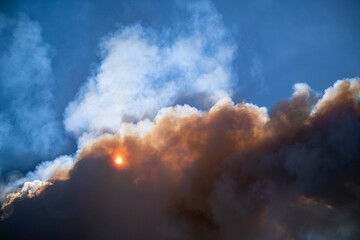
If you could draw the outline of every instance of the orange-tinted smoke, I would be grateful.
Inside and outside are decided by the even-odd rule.
[[[359,153],[358,132],[354,132],[355,140],[348,141],[348,132],[359,130],[359,80],[348,80],[339,82],[320,100],[308,89],[301,89],[290,98],[279,103],[270,112],[270,118],[262,109],[247,103],[234,104],[228,100],[223,100],[207,112],[194,112],[184,116],[170,111],[158,117],[149,131],[144,136],[130,135],[106,135],[81,150],[78,161],[70,174],[70,180],[55,183],[30,200],[24,199],[14,203],[14,213],[0,228],[12,225],[13,219],[22,219],[24,207],[21,203],[37,206],[48,202],[49,212],[60,211],[58,203],[65,202],[71,205],[60,206],[72,225],[75,236],[103,236],[102,228],[112,233],[111,237],[171,239],[303,239],[314,229],[321,229],[331,232],[337,226],[347,225],[350,236],[360,226],[356,219],[359,215],[359,209],[355,194],[347,186],[351,183],[353,187],[360,184],[356,171],[360,169],[355,154]],[[114,159],[122,155],[126,168],[114,166]],[[82,218],[96,231],[91,233],[77,222]],[[40,223],[48,215],[44,213],[33,221]],[[53,223],[69,225],[61,220],[52,219]],[[345,142],[347,146],[338,146],[340,142]],[[315,219],[311,224],[307,222],[309,218]],[[59,198],[57,192],[63,193]]]

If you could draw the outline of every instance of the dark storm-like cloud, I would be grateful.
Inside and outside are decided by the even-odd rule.
[[[145,129],[141,124],[124,125],[123,134],[105,134],[80,150],[78,160],[70,173],[68,180],[53,181],[31,196],[17,198],[2,209],[2,214],[9,214],[0,224],[0,236],[4,239],[23,239],[27,238],[46,239],[355,239],[359,236],[360,162],[360,117],[359,94],[360,84],[358,78],[336,82],[321,98],[305,84],[298,84],[292,97],[275,105],[268,115],[264,109],[245,102],[234,105],[229,98],[222,99],[208,111],[202,112],[185,105],[163,109]],[[119,155],[123,157],[125,163],[119,167],[114,164],[114,158]]]

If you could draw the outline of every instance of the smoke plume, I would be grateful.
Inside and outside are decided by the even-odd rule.
[[[0,102],[0,166],[1,170],[21,165],[30,165],[50,156],[56,156],[62,148],[64,143],[63,135],[60,122],[57,121],[56,114],[54,110],[54,95],[55,81],[52,70],[52,59],[53,55],[51,47],[43,40],[40,25],[36,22],[32,21],[25,16],[21,16],[16,19],[8,18],[0,13]],[[26,157],[26,161],[22,160]]]
[[[207,108],[223,97],[230,94],[231,66],[235,49],[221,21],[221,17],[210,2],[200,0],[197,4],[186,5],[192,16],[188,23],[183,27],[181,32],[177,32],[169,38],[166,33],[156,33],[154,29],[144,27],[137,25],[122,27],[113,33],[104,38],[100,45],[102,62],[75,99],[66,109],[64,123],[66,130],[78,136],[88,133],[97,134],[106,131],[117,131],[123,122],[136,121],[148,117],[152,118],[162,107],[170,106],[176,103],[184,104],[185,103],[200,107]]]
[[[360,132],[359,79],[346,79],[335,83],[321,98],[305,84],[295,84],[293,96],[276,104],[267,114],[267,110],[245,102],[235,104],[227,97],[220,100],[208,111],[200,111],[187,105],[179,105],[162,109],[152,121],[148,120],[122,125],[120,133],[103,134],[78,152],[77,160],[70,172],[67,180],[56,179],[41,187],[41,191],[11,199],[2,209],[2,214],[7,216],[0,224],[0,237],[4,239],[252,239],[358,239],[360,228]],[[120,155],[123,159],[122,166],[117,166],[113,160]]]

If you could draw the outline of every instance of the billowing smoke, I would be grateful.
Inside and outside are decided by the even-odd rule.
[[[67,130],[78,136],[85,133],[96,133],[106,131],[117,131],[120,127],[122,122],[135,121],[148,117],[152,118],[160,108],[179,103],[186,103],[203,108],[209,107],[222,97],[229,95],[230,91],[231,65],[235,48],[221,22],[221,18],[210,3],[203,1],[187,6],[192,15],[188,25],[184,26],[183,33],[174,36],[170,39],[163,34],[155,35],[153,29],[147,29],[139,25],[124,27],[104,38],[100,47],[103,59],[99,67],[79,94],[77,99],[70,104],[66,111],[64,123]]]
[[[305,239],[309,240],[328,239],[357,239],[360,234],[360,132],[359,79],[345,79],[337,82],[322,95],[314,91],[305,83],[295,84],[293,96],[276,104],[270,110],[245,102],[235,104],[231,98],[232,62],[236,48],[221,22],[221,18],[210,3],[203,1],[188,7],[192,18],[179,35],[169,37],[166,31],[158,35],[154,30],[137,25],[123,27],[101,40],[101,62],[73,101],[68,106],[64,114],[64,125],[67,131],[77,137],[78,150],[73,156],[61,156],[52,161],[43,162],[25,176],[0,184],[0,239],[255,239]],[[36,88],[39,92],[40,104],[27,105],[28,89],[17,77],[8,83],[0,82],[9,92],[23,86],[24,90],[15,100],[7,101],[13,107],[0,113],[0,144],[7,144],[9,130],[17,129],[14,139],[21,139],[21,130],[29,131],[31,136],[18,143],[46,153],[57,148],[61,138],[49,103],[52,99],[51,80],[51,67],[48,57],[48,47],[43,44],[38,25],[25,21],[16,27],[15,42],[0,63],[3,74],[13,75],[13,70],[1,66],[8,62],[21,63],[27,57],[13,54],[18,45],[34,51],[41,64],[27,64],[22,76],[37,75]],[[9,115],[20,120],[11,128]]]
[[[222,98],[208,111],[200,111],[186,105],[165,108],[150,122],[124,125],[120,134],[105,134],[79,152],[78,159],[66,181],[53,181],[33,196],[17,198],[3,208],[2,213],[13,212],[0,225],[1,238],[6,239],[158,239],[357,239],[360,233],[360,167],[359,163],[360,147],[360,130],[359,79],[350,79],[336,82],[321,98],[305,84],[297,84],[291,98],[278,103],[267,113],[265,109],[243,102],[235,105],[230,98]],[[114,162],[114,157],[121,155],[125,163],[119,168]]]

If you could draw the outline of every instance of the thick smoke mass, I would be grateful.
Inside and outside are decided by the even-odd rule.
[[[267,110],[245,102],[234,104],[230,98],[222,98],[208,111],[200,111],[187,105],[170,107],[161,110],[153,121],[148,120],[133,124],[129,123],[122,126],[121,133],[106,133],[79,151],[77,161],[69,174],[69,180],[55,180],[43,187],[36,195],[17,198],[2,208],[2,215],[10,213],[0,224],[0,239],[350,239],[357,239],[360,234],[360,161],[360,132],[359,79],[347,79],[335,83],[321,98],[305,84],[295,84],[293,96],[276,104],[267,114]],[[121,154],[126,164],[121,168],[114,166],[114,156]]]

